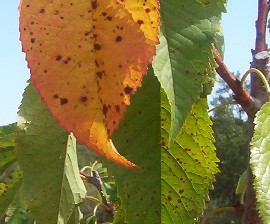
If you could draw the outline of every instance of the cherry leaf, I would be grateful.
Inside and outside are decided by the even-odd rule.
[[[78,141],[99,154],[123,166],[132,167],[137,167],[118,153],[111,140],[112,133],[119,125],[130,102],[130,96],[136,92],[137,88],[141,86],[142,78],[147,71],[147,67],[155,54],[155,46],[158,42],[157,36],[159,23],[158,4],[157,0],[104,0],[100,1],[94,0],[68,0],[64,1],[42,0],[38,1],[30,0],[22,0],[20,6],[20,37],[35,88],[39,93],[42,100],[46,105],[53,117],[69,132],[73,132]]]

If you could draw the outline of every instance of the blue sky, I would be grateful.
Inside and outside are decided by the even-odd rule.
[[[25,61],[25,57],[21,50],[21,46],[19,41],[18,22],[18,10],[19,0],[10,0],[8,1],[2,1],[0,8],[0,25],[1,29],[0,42],[0,66],[1,70],[0,75],[0,125],[4,125],[10,123],[15,122],[17,118],[17,111],[20,104],[22,94],[26,85],[26,81],[29,77],[29,72]],[[225,40],[225,61],[230,70],[243,72],[249,68],[249,63],[251,60],[251,49],[254,48],[255,28],[255,22],[257,14],[257,1],[251,0],[229,0],[228,2],[227,9],[228,13],[223,15],[223,21]]]

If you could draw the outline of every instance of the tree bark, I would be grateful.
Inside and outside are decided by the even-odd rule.
[[[253,56],[253,60],[251,64],[251,68],[256,68],[262,72],[268,80],[270,76],[268,62],[269,64],[269,59],[266,42],[266,30],[267,18],[269,10],[269,4],[267,0],[258,0],[258,17],[256,23],[256,35],[255,50],[252,51]],[[262,222],[259,213],[256,209],[257,202],[256,197],[256,193],[253,186],[254,178],[251,171],[249,163],[248,165],[248,179],[246,195],[245,207],[242,222],[244,224],[261,224]],[[258,111],[264,103],[268,101],[268,100],[264,85],[261,79],[255,74],[251,74],[251,90],[250,94],[253,99],[255,103],[255,108],[254,112]],[[249,136],[250,140],[253,136],[254,130],[254,118],[255,114],[248,114]]]
[[[242,106],[243,110],[247,113],[248,117],[249,133],[249,137],[251,141],[254,131],[254,118],[257,111],[259,111],[263,104],[268,101],[268,97],[263,83],[259,76],[255,74],[251,74],[251,89],[250,94],[245,91],[240,85],[240,81],[233,76],[229,71],[223,62],[217,50],[214,49],[215,58],[218,65],[219,66],[216,70],[220,76],[229,86],[232,90],[235,95],[234,96],[235,101]],[[255,50],[252,51],[253,60],[251,64],[251,68],[256,68],[262,72],[269,82],[270,76],[270,68],[269,53],[267,48],[266,39],[267,17],[269,12],[270,6],[270,1],[266,0],[258,0],[258,17],[256,23],[256,33]],[[244,211],[242,220],[242,224],[262,224],[262,221],[256,208],[257,203],[256,198],[256,193],[254,187],[253,188],[254,177],[251,171],[250,165],[248,163],[248,180],[246,194],[246,198],[244,207]]]

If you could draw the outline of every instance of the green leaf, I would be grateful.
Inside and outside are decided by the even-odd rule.
[[[248,177],[247,174],[247,169],[240,177],[238,182],[237,185],[235,193],[237,195],[241,194],[239,195],[241,195],[240,202],[242,204],[244,204],[244,196],[246,191],[248,178],[246,177]]]
[[[101,186],[103,194],[107,200],[107,201],[112,202],[117,200],[116,190],[115,181],[113,177],[108,175],[107,168],[104,168],[102,165],[102,163],[98,163],[94,166],[94,170],[97,171],[102,181],[102,186]]]
[[[14,147],[13,147],[9,146],[11,147],[1,148],[0,149],[0,176],[4,174],[4,173],[7,169],[9,167],[16,161],[16,157]]]
[[[117,189],[121,202],[121,207],[125,212],[125,223],[120,219],[115,223],[142,224],[161,224],[161,200],[160,191],[161,193],[160,178],[161,175],[160,170],[160,87],[156,77],[154,77],[152,69],[149,69],[148,75],[143,78],[143,87],[138,90],[137,94],[132,97],[131,102],[131,106],[127,109],[124,120],[121,123],[119,128],[113,137],[113,141],[117,148],[124,156],[137,164],[140,168],[136,170],[125,169],[114,164],[108,162],[108,172],[114,176],[116,181]]]
[[[170,106],[165,92],[161,91],[158,84],[154,78],[150,69],[148,74],[144,79],[143,85],[132,99],[132,104],[127,110],[124,120],[115,134],[113,139],[118,149],[122,149],[121,153],[140,167],[140,170],[128,170],[112,165],[108,166],[108,171],[115,177],[118,193],[121,200],[121,207],[125,212],[125,220],[127,224],[135,224],[140,223],[144,224],[161,223],[179,224],[194,223],[195,218],[201,215],[205,202],[208,197],[208,192],[214,180],[214,174],[218,171],[216,163],[218,160],[215,154],[214,140],[212,135],[211,124],[207,111],[208,107],[206,99],[199,99],[193,106],[192,111],[186,120],[185,125],[177,136],[176,141],[168,151],[169,134],[171,122],[170,113]]]
[[[11,124],[9,125],[0,127],[0,176],[5,172],[8,167],[16,161],[16,158],[14,150],[15,142],[15,136],[16,128],[16,124]]]
[[[20,195],[20,189],[15,196],[6,213],[6,215],[5,222],[9,224],[35,224],[35,222],[34,220],[26,209],[20,204],[20,199],[19,201]]]
[[[85,223],[86,224],[96,224],[97,222],[96,216],[91,216],[88,218],[87,219]]]
[[[86,193],[84,185],[79,175],[76,152],[76,143],[73,135],[68,135],[64,129],[58,126],[57,122],[51,117],[48,111],[41,102],[39,97],[33,88],[31,83],[26,89],[23,98],[22,104],[19,111],[20,120],[16,148],[19,163],[24,172],[24,176],[22,186],[20,190],[20,202],[22,206],[30,211],[37,223],[43,224],[67,223],[74,211],[85,196]],[[78,223],[77,219],[74,223]]]
[[[247,181],[247,171],[248,170],[244,171],[242,175],[241,175],[237,184],[237,185],[236,189],[235,194],[241,194],[246,191]]]
[[[123,208],[119,207],[116,208],[116,212],[113,222],[113,224],[126,224],[125,219],[126,213],[125,215],[125,210]]]
[[[7,223],[10,224],[29,224],[29,215],[24,209],[20,208],[19,208],[15,210],[10,218]]]
[[[82,214],[79,207],[77,206],[70,217],[67,224],[76,224],[80,223],[81,217],[82,219]]]
[[[207,110],[208,108],[207,99],[200,99],[194,104],[190,113],[175,142],[171,148],[168,147],[168,136],[170,125],[170,110],[169,105],[166,101],[165,92],[162,96],[162,134],[163,144],[161,155],[162,155],[161,172],[162,202],[162,223],[195,223],[196,218],[201,215],[207,199],[209,190],[212,186],[214,179],[214,175],[218,171],[216,163],[218,160],[215,153],[215,148],[213,144],[214,139],[212,135],[211,122],[209,118]]]
[[[4,148],[8,147],[16,145],[15,144],[15,138],[16,128],[16,124],[14,123],[9,125],[3,126],[0,127],[0,148]]]
[[[270,113],[270,104],[268,101],[260,110],[256,115],[254,122],[255,124],[254,135],[251,141],[251,149],[250,162],[253,173],[255,177],[254,184],[256,192],[257,202],[258,202],[257,207],[264,223],[270,223],[270,180],[269,176],[270,170]]]
[[[171,146],[185,121],[190,111],[193,104],[196,100],[203,89],[203,84],[209,81],[207,76],[212,73],[215,66],[214,58],[212,52],[212,45],[215,41],[216,34],[220,32],[221,28],[219,19],[221,15],[221,12],[225,10],[224,6],[225,0],[205,1],[167,0],[160,0],[160,10],[162,25],[160,35],[160,45],[157,46],[157,54],[153,62],[154,71],[167,95],[171,106],[171,126],[169,134],[169,146]]]
[[[4,179],[0,179],[0,219],[6,212],[15,195],[19,189],[21,185],[22,181],[22,171],[18,169],[16,169],[9,175],[5,176],[5,178]]]

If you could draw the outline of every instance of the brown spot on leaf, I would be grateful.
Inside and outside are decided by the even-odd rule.
[[[71,62],[71,58],[69,56],[65,61],[64,59],[64,64],[68,64],[69,62],[70,60]]]
[[[144,12],[149,13],[150,11],[150,9],[148,8],[144,10],[146,11]]]
[[[168,201],[171,201],[172,199],[171,195],[168,195],[167,198]]]
[[[131,94],[131,93],[133,90],[134,89],[130,87],[128,86],[124,88],[124,92],[127,94]]]
[[[103,114],[106,116],[108,111],[108,107],[104,104],[102,110]]]
[[[97,76],[101,79],[102,79],[103,72],[96,72]]]
[[[118,105],[115,106],[116,112],[118,112],[119,114],[120,110],[120,106]]]
[[[45,9],[43,7],[40,11],[40,13],[45,13]]]
[[[115,40],[117,42],[121,42],[122,41],[122,37],[121,36],[117,36]]]
[[[63,58],[62,57],[61,55],[57,55],[56,60],[59,61]]]
[[[101,46],[98,44],[94,44],[94,49],[97,50],[101,50]]]
[[[83,104],[84,103],[88,101],[88,97],[84,96],[82,96],[80,100]]]
[[[63,105],[67,104],[68,103],[68,99],[66,98],[61,98],[60,100],[60,104]]]
[[[97,9],[98,5],[97,0],[92,0],[92,7],[93,9]]]

